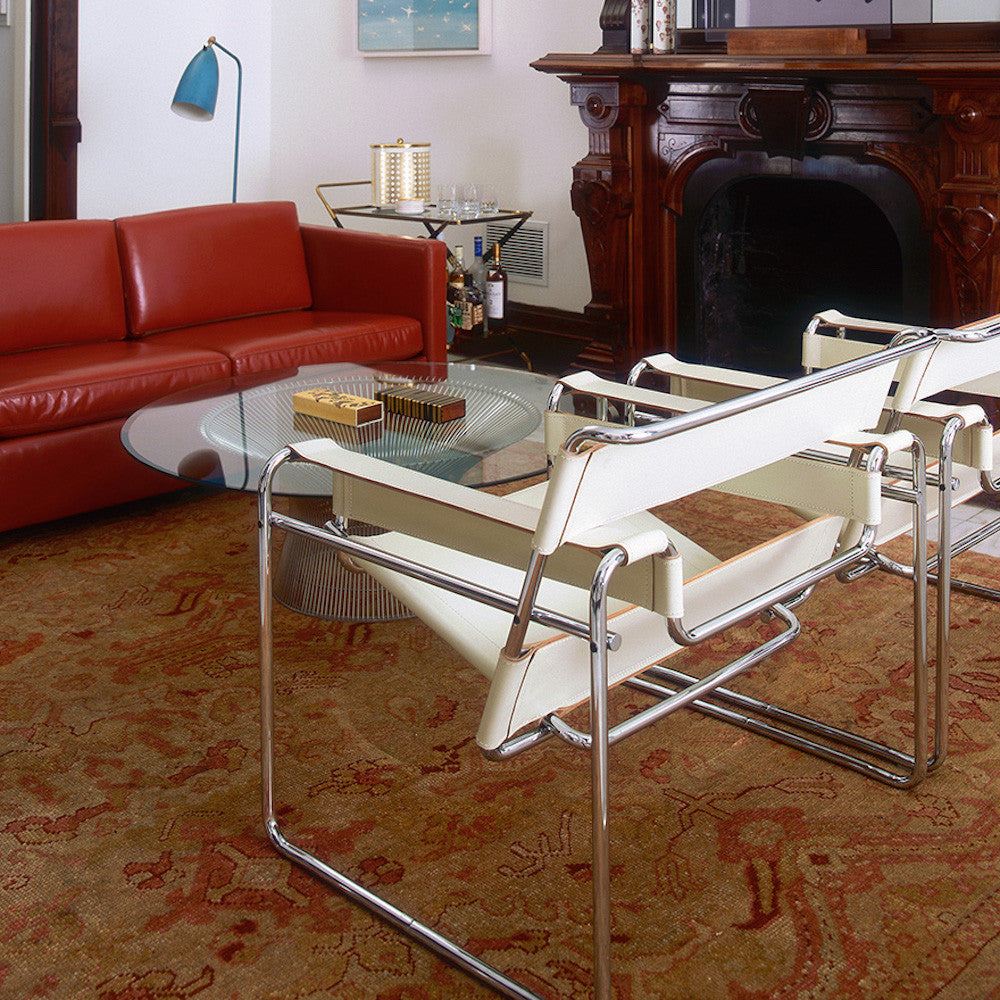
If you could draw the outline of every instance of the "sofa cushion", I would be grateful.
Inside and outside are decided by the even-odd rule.
[[[157,334],[154,342],[169,345],[212,348],[231,357],[234,374],[245,374],[304,365],[340,362],[367,363],[377,361],[404,360],[420,355],[425,344],[420,322],[412,317],[373,313],[323,312],[301,310],[262,317],[255,317],[194,327]]]
[[[109,343],[76,345],[5,355],[0,372],[0,438],[10,438],[89,424],[127,416],[140,407],[171,392],[230,376],[231,366],[228,357],[206,349],[123,340]]]
[[[128,328],[134,336],[217,321],[310,307],[311,293],[295,206],[290,202],[262,202],[198,207],[120,218],[116,223],[125,289]]]
[[[126,334],[121,275],[113,223],[109,220],[43,220],[0,225],[0,354],[65,344],[122,339]]]

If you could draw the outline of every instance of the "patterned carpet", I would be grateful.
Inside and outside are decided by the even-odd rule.
[[[0,643],[0,997],[117,1000],[241,1000],[309,998],[420,1000],[487,997],[489,993],[286,863],[265,844],[259,820],[256,677],[255,514],[250,496],[182,494],[0,537],[4,626]],[[1000,996],[1000,796],[997,607],[956,597],[952,748],[947,765],[913,792],[896,791],[691,713],[681,713],[612,751],[614,959],[618,1000],[979,1000]],[[483,695],[482,682],[418,624],[331,625],[282,611],[278,621],[280,785],[285,827],[432,926],[452,930],[476,952],[547,997],[583,999],[589,982],[589,807],[587,758],[555,744],[504,765],[485,762],[472,742]],[[801,609],[806,632],[789,650],[760,668],[745,688],[770,692],[893,739],[906,728],[909,653],[908,588],[881,577],[825,586]],[[752,537],[758,517],[733,504],[713,503],[684,515],[710,533]],[[958,566],[971,579],[997,578],[995,560],[963,555]]]

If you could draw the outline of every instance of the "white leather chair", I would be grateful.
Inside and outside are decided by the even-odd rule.
[[[928,398],[949,390],[988,396],[1000,396],[1000,324],[997,317],[956,330],[922,328],[847,316],[834,309],[815,315],[803,333],[803,367],[807,374],[880,351],[888,343],[932,334],[936,345],[915,364],[909,365],[887,399],[878,427],[887,432],[902,427],[921,439],[928,457],[927,484],[937,495],[937,504],[928,505],[927,516],[938,518],[936,552],[928,563],[928,582],[937,585],[934,746],[928,761],[929,772],[940,766],[947,754],[950,656],[950,593],[955,590],[998,601],[999,590],[951,578],[951,557],[976,546],[1000,530],[1000,516],[958,539],[951,539],[952,510],[982,493],[1000,497],[1000,481],[994,480],[993,471],[1000,463],[1000,441],[980,405],[935,402]],[[627,379],[633,386],[654,376],[673,391],[694,400],[731,399],[753,388],[782,381],[766,376],[681,362],[667,353],[640,361]],[[908,470],[898,465],[898,456],[889,456],[882,518],[873,552],[843,577],[848,581],[876,568],[909,578],[916,568],[885,556],[880,547],[910,530],[912,512],[907,489],[901,499],[893,494],[901,481],[913,485]],[[840,448],[840,459],[847,462],[847,452]]]
[[[284,855],[507,997],[532,998],[534,993],[378,897],[291,840],[279,826],[276,808],[271,566],[272,532],[289,532],[314,539],[360,563],[484,675],[483,709],[476,740],[486,757],[500,761],[555,736],[589,752],[592,788],[594,995],[601,1000],[611,997],[608,746],[708,694],[795,639],[800,625],[788,605],[823,578],[849,568],[870,552],[880,516],[882,467],[888,452],[913,447],[915,561],[923,561],[923,453],[919,442],[903,430],[887,436],[865,432],[877,422],[897,368],[917,362],[933,343],[927,339],[637,427],[610,426],[563,412],[547,414],[554,455],[548,481],[505,496],[487,494],[343,449],[327,439],[285,448],[270,460],[259,485],[263,813],[268,837]],[[823,513],[735,558],[719,561],[652,513],[660,505],[759,471],[828,440],[840,441],[861,456],[856,466],[807,464],[786,498],[824,507]],[[681,650],[762,614],[770,617],[758,648],[682,687],[671,686],[660,665]],[[883,780],[910,786],[923,777],[927,754],[926,587],[923,573],[914,576],[914,744],[912,753],[893,752]],[[272,480],[286,462],[309,462],[330,470],[333,518],[322,528],[273,510]],[[608,700],[618,684],[630,684],[653,696],[652,704],[611,727]],[[609,399],[622,387],[583,376],[563,381],[560,391]],[[642,405],[686,409],[684,400],[623,387]],[[374,524],[386,533],[360,539],[341,530],[347,518]],[[590,706],[587,732],[569,725],[567,711],[584,702]],[[819,747],[821,755],[840,760],[843,751]],[[870,774],[878,766],[861,761],[849,765]]]

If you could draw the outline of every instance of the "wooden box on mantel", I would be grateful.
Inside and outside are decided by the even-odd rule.
[[[727,55],[865,55],[867,51],[867,31],[863,28],[837,27],[812,27],[808,28],[743,28],[730,30],[727,34]]]

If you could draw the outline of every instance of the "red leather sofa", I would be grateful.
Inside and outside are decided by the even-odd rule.
[[[146,467],[129,455],[119,439],[123,422],[136,409],[171,392],[235,374],[264,372],[331,361],[445,360],[445,247],[436,241],[299,224],[294,204],[287,201],[197,207],[110,220],[38,221],[0,226],[0,531],[174,490],[183,484]]]

